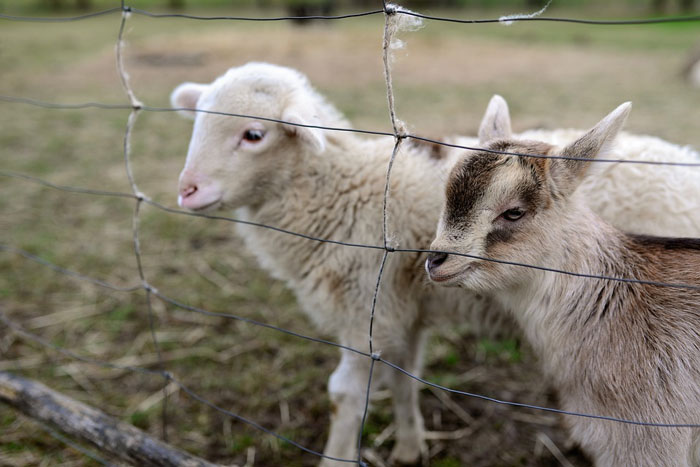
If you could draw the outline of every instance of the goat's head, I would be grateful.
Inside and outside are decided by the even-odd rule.
[[[521,267],[480,259],[486,258],[509,262],[539,264],[549,255],[561,254],[556,248],[568,218],[576,215],[575,203],[571,203],[571,195],[584,177],[591,160],[607,149],[622,126],[632,105],[627,103],[621,105],[582,137],[560,150],[546,143],[511,139],[510,119],[506,102],[499,96],[493,96],[479,130],[480,147],[497,153],[482,151],[470,151],[452,168],[446,187],[446,202],[431,249],[458,254],[440,253],[431,254],[426,262],[426,270],[433,281],[446,285],[460,285],[474,290],[491,291],[511,286],[526,278],[529,270]],[[575,159],[563,159],[509,155],[502,152],[534,156],[560,156]]]
[[[284,184],[280,177],[290,173],[290,168],[300,153],[321,153],[325,145],[325,138],[321,130],[304,126],[318,124],[312,99],[307,98],[311,89],[306,77],[293,69],[262,63],[251,63],[233,68],[210,84],[183,83],[171,93],[171,104],[183,114],[194,119],[194,126],[185,166],[180,174],[178,203],[182,207],[197,211],[248,206],[261,202],[269,191]],[[280,123],[275,120],[292,123],[298,126]]]

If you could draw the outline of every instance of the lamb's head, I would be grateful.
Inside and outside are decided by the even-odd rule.
[[[560,150],[546,143],[512,139],[507,104],[500,96],[493,96],[479,130],[480,146],[486,149],[519,154],[569,157],[581,160],[527,157],[471,150],[452,168],[446,187],[446,201],[431,249],[455,254],[432,253],[426,261],[426,270],[432,280],[443,285],[456,285],[479,291],[487,292],[514,286],[527,279],[530,269],[481,259],[485,258],[527,264],[548,264],[547,256],[561,254],[557,247],[566,237],[567,221],[584,209],[573,194],[586,173],[591,160],[610,146],[632,107],[629,102],[621,105],[582,137]]]
[[[195,120],[185,166],[180,174],[178,203],[181,207],[198,211],[249,206],[259,203],[276,187],[283,186],[292,166],[301,154],[322,153],[326,141],[322,130],[301,126],[287,125],[270,120],[279,120],[301,125],[319,125],[319,112],[328,112],[330,107],[311,87],[305,76],[293,69],[262,63],[250,63],[230,70],[210,84],[183,83],[171,93],[171,104],[183,114]],[[224,114],[248,115],[262,118],[237,117]]]

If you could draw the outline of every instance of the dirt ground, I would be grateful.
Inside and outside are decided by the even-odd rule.
[[[509,101],[515,131],[532,128],[589,127],[622,102],[632,100],[635,106],[626,129],[700,147],[700,91],[685,83],[679,73],[698,36],[698,24],[610,27],[544,23],[502,25],[462,25],[428,22],[422,29],[402,35],[406,46],[397,52],[392,66],[398,115],[416,135],[474,134],[489,98],[496,92]],[[382,16],[300,27],[287,23],[205,22],[132,16],[127,21],[125,63],[137,97],[150,106],[166,108],[171,90],[182,81],[210,81],[229,67],[253,60],[289,65],[302,71],[360,129],[390,131],[381,56]],[[330,409],[324,385],[337,360],[337,350],[243,322],[194,314],[154,298],[155,328],[167,369],[208,400],[317,451],[323,450]],[[324,339],[299,310],[291,293],[263,272],[235,237],[230,223],[172,215],[144,205],[139,219],[144,276],[164,294],[209,311],[227,312]],[[144,293],[114,292],[59,273],[5,248],[0,251],[0,311],[29,331],[82,355],[121,364],[158,368]],[[0,228],[3,246],[21,249],[63,267],[122,286],[139,284],[132,238],[133,200],[61,192],[15,177],[3,176],[0,188]],[[128,110],[51,110],[0,100],[0,171],[36,176],[56,184],[131,192],[124,168],[122,146]],[[0,95],[32,98],[57,103],[126,102],[114,62],[114,52],[120,17],[115,15],[66,24],[3,23],[0,32]],[[423,388],[421,406],[431,438],[428,460],[431,466],[511,466],[588,465],[586,458],[568,441],[559,416]],[[79,363],[18,336],[0,324],[0,368],[30,377],[160,436],[162,378]],[[425,378],[446,386],[499,399],[556,407],[556,399],[528,348],[518,341],[483,338],[459,326],[435,332],[426,357]],[[319,459],[203,405],[171,386],[167,405],[169,442],[214,462],[239,465],[314,466]],[[134,173],[140,189],[157,202],[174,207],[177,176],[183,163],[191,124],[172,113],[142,113],[135,124],[132,143]],[[8,407],[0,406],[0,465],[94,465],[98,464]],[[368,463],[383,466],[393,444],[390,403],[382,392],[377,394],[363,434]],[[500,16],[501,12],[440,12],[452,16]]]

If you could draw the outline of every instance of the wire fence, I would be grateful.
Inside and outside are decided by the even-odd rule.
[[[700,16],[606,21],[543,17],[503,17],[496,19],[463,19],[422,15],[382,1],[381,9],[334,16],[312,16],[303,18],[309,20],[341,20],[376,15],[384,15],[383,57],[392,132],[308,125],[258,116],[185,108],[166,108],[150,106],[139,101],[130,85],[123,58],[124,29],[132,14],[155,19],[166,18],[207,21],[288,21],[302,18],[292,16],[272,17],[201,16],[183,14],[161,14],[133,8],[121,0],[119,6],[85,15],[66,17],[20,17],[0,14],[2,20],[30,22],[67,22],[80,21],[112,14],[122,14],[117,38],[116,59],[120,79],[130,103],[116,104],[95,102],[75,103],[56,103],[15,96],[0,96],[0,102],[22,104],[57,110],[75,110],[93,108],[108,110],[130,110],[123,137],[123,154],[126,173],[132,193],[99,190],[55,184],[42,178],[7,170],[0,170],[0,176],[43,186],[55,190],[89,196],[133,199],[132,231],[133,253],[136,261],[138,284],[118,285],[72,270],[9,244],[0,244],[0,251],[20,256],[73,279],[121,293],[145,293],[151,339],[160,363],[156,370],[137,366],[123,365],[83,356],[26,330],[0,310],[0,321],[17,335],[65,357],[83,363],[159,377],[164,381],[161,421],[163,438],[167,441],[168,385],[175,384],[193,399],[231,418],[249,425],[315,456],[341,462],[366,465],[362,457],[362,434],[366,423],[375,364],[380,363],[423,384],[442,391],[498,404],[633,425],[666,428],[670,427],[700,428],[699,424],[682,423],[678,421],[631,420],[596,414],[570,412],[565,410],[505,400],[454,389],[426,380],[381,357],[373,345],[373,326],[376,305],[387,259],[394,253],[446,253],[523,268],[530,268],[595,280],[605,280],[695,290],[700,288],[691,284],[656,282],[634,278],[587,274],[458,253],[416,248],[395,248],[390,245],[387,223],[387,206],[392,167],[396,156],[403,142],[411,139],[459,149],[476,150],[519,157],[551,158],[573,160],[585,160],[577,157],[524,154],[463,146],[423,137],[406,132],[396,117],[389,60],[390,22],[393,15],[408,15],[426,20],[470,24],[501,23],[521,21],[561,22],[605,26],[618,26],[700,21]],[[346,242],[338,239],[321,238],[277,227],[224,216],[184,211],[160,204],[141,192],[135,181],[131,160],[131,140],[138,116],[143,112],[174,112],[179,111],[201,112],[236,118],[249,118],[329,131],[348,132],[394,138],[394,148],[387,168],[383,199],[383,245]],[[368,335],[369,352],[324,339],[306,335],[243,316],[206,310],[177,300],[163,293],[148,280],[143,268],[140,240],[141,209],[144,203],[169,214],[244,224],[302,238],[309,241],[332,244],[340,248],[374,249],[383,252],[375,285],[372,302],[369,306]],[[157,335],[153,306],[154,299],[193,313],[238,321],[316,343],[342,349],[370,360],[361,427],[357,437],[358,458],[353,459],[335,458],[309,448],[258,423],[217,405],[191,389],[180,379],[166,369]],[[622,159],[597,159],[599,163],[668,165],[699,170],[700,162],[655,161]],[[53,436],[83,452],[98,463],[110,465],[106,460],[83,449],[51,430]]]

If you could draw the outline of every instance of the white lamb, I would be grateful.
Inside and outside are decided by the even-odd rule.
[[[322,238],[362,244],[383,245],[382,210],[386,172],[394,141],[390,138],[367,139],[351,133],[282,124],[261,119],[233,117],[183,110],[196,120],[186,162],[180,177],[179,205],[192,211],[233,210],[237,218]],[[285,282],[296,294],[302,308],[322,330],[335,336],[341,343],[367,352],[370,310],[383,251],[322,243],[239,223],[237,230],[265,270]],[[384,270],[373,329],[373,348],[384,358],[418,375],[421,371],[422,350],[427,330],[432,323],[448,321],[448,309],[481,317],[495,314],[494,305],[482,297],[441,289],[427,283],[422,273],[423,254],[390,253]],[[231,69],[211,84],[184,83],[174,90],[170,99],[174,107],[251,115],[305,125],[348,127],[348,122],[296,70],[263,63],[252,63]],[[609,196],[591,196],[590,201],[603,217],[628,230],[658,234],[697,235],[700,231],[700,188],[696,172],[653,166],[608,163],[588,189],[610,192]],[[388,211],[388,227],[393,246],[424,248],[429,247],[445,196],[441,187],[460,151],[408,140],[402,144],[392,171]],[[357,438],[363,413],[370,359],[342,350],[340,363],[329,379],[328,391],[334,407],[322,465],[343,465],[333,459],[358,459]],[[397,439],[390,460],[407,463],[419,461],[425,446],[416,382],[379,363],[375,381],[388,386],[393,395]],[[653,138],[627,135],[614,158],[700,162],[697,153]],[[575,136],[556,131],[539,137],[556,143]],[[642,201],[632,192],[645,192],[651,185],[659,197]],[[473,146],[478,144],[476,138],[460,137],[450,141]],[[675,215],[675,210],[688,210],[683,217]]]

